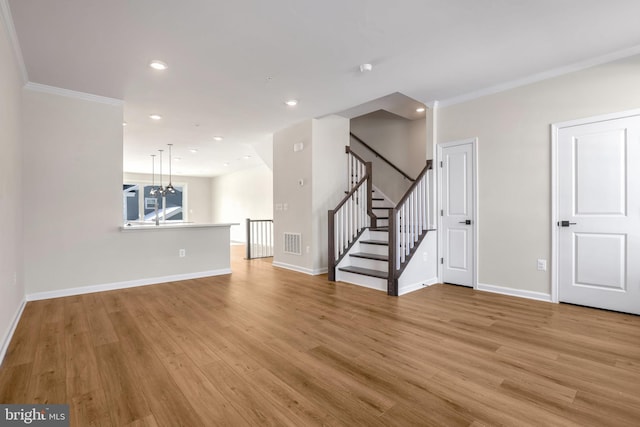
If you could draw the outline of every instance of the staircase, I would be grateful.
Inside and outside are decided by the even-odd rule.
[[[386,291],[389,272],[389,232],[388,225],[389,217],[394,207],[390,201],[380,195],[374,186],[372,190],[372,209],[377,221],[376,227],[368,227],[356,244],[344,259],[338,266],[339,272],[335,275],[337,280],[353,283],[372,288]]]
[[[344,198],[335,209],[329,211],[329,280],[338,280],[384,291],[391,295],[397,296],[399,279],[428,232],[432,228],[431,195],[431,165],[430,160],[396,207],[372,185],[372,165],[345,147],[348,158],[348,182],[349,190]]]

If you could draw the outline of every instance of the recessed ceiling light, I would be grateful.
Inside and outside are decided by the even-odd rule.
[[[127,126],[127,124],[128,123],[124,122],[122,123],[123,127]]]
[[[222,165],[225,167],[228,167],[229,165],[230,164],[226,162]]]
[[[293,99],[285,101],[285,104],[292,107],[297,105],[298,103],[298,101],[294,99]]]
[[[154,60],[150,62],[149,66],[154,69],[162,71],[167,69],[168,67],[166,63],[162,61],[156,60]]]
[[[176,161],[180,161],[183,159],[180,157],[174,157],[173,160]]]
[[[416,112],[421,113],[425,111],[425,108],[424,107],[420,107],[416,109]]]
[[[192,149],[194,148],[188,150],[192,153],[196,153],[199,151],[196,149]]]
[[[368,72],[372,71],[373,67],[372,64],[368,63],[364,63],[360,65],[360,72],[365,73],[363,72]]]
[[[215,136],[212,138],[216,141],[222,141],[224,138],[221,136]]]
[[[162,116],[157,114],[151,114],[149,117],[153,120],[161,120],[162,118]]]
[[[242,156],[244,157],[242,158],[246,160],[252,157],[248,155],[244,155],[246,156]]]

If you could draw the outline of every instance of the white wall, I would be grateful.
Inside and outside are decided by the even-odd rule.
[[[274,263],[291,265],[309,272],[313,270],[313,255],[303,250],[303,255],[291,255],[283,252],[283,232],[302,233],[302,247],[311,246],[312,238],[312,190],[311,180],[312,176],[312,120],[308,120],[274,133],[273,146],[273,201],[276,208],[273,213],[274,221]],[[302,143],[304,147],[301,151],[294,152],[293,145],[297,143]],[[299,178],[303,180],[309,184],[302,186],[298,185]],[[286,203],[287,209],[283,210]]]
[[[353,133],[409,176],[413,178],[417,177],[426,164],[427,152],[426,119],[409,120],[386,111],[381,110],[352,119],[350,126]],[[372,161],[373,173],[373,183],[377,187],[394,202],[398,202],[412,183],[387,164],[375,156],[354,139],[351,139],[351,148],[359,155],[367,161]]]
[[[440,109],[437,113],[438,143],[478,136],[479,183],[479,283],[545,293],[550,293],[550,273],[536,271],[536,258],[551,259],[551,156],[550,125],[554,123],[631,109],[640,108],[640,56],[607,64]]]
[[[271,136],[267,140],[258,142],[251,144],[254,149],[256,153],[270,170],[274,169],[273,168],[273,140]]]
[[[217,223],[237,223],[241,224],[231,228],[231,241],[246,242],[246,228],[245,224],[246,218],[257,219],[273,219],[273,173],[267,165],[258,167],[216,177],[210,179],[210,188],[209,199],[211,204],[212,222]]]
[[[349,119],[337,116],[328,116],[313,121],[312,134],[312,145],[311,150],[313,159],[312,180],[312,215],[314,219],[312,224],[313,242],[314,247],[313,266],[314,272],[326,271],[328,264],[328,210],[334,209],[344,196],[346,177],[345,148],[349,143]]]
[[[324,118],[309,120],[280,131],[274,134],[274,202],[276,206],[274,213],[274,230],[275,236],[274,265],[285,265],[312,274],[326,273],[327,263],[328,210],[333,209],[344,196],[346,168],[344,148],[348,143],[349,124],[347,119],[336,116],[329,116]],[[302,255],[291,255],[283,252],[283,232],[302,233]],[[302,143],[304,148],[300,151],[294,152],[294,145],[298,143]],[[304,185],[298,184],[302,178]]]
[[[21,117],[21,95],[22,79],[8,38],[4,21],[0,15],[0,167],[0,210],[2,217],[0,224],[0,364],[2,359],[2,355],[13,321],[24,298],[22,246],[22,207],[21,203],[22,191],[22,158],[20,121]]]
[[[182,217],[187,221],[204,224],[212,222],[212,204],[211,179],[202,177],[179,176],[173,175],[172,180],[173,186],[185,186],[183,205],[186,209],[186,215]],[[123,183],[135,183],[152,184],[152,174],[141,174],[124,172],[123,177]],[[163,184],[166,185],[167,176],[165,176]],[[156,175],[156,185],[158,177]]]
[[[23,94],[23,128],[24,166],[23,181],[25,286],[27,294],[57,291],[66,289],[228,269],[229,265],[229,241],[215,232],[204,232],[200,229],[131,231],[123,232],[119,228],[122,223],[122,106],[24,89]],[[179,259],[177,251],[181,248],[186,248],[187,256]]]
[[[403,272],[398,281],[398,290],[399,296],[407,293],[438,282],[437,243],[437,235],[435,231],[429,231],[422,241],[417,251]]]

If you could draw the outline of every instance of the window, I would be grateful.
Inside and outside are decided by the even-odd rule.
[[[176,192],[173,194],[167,194],[163,197],[155,197],[150,194],[152,186],[143,184],[123,184],[123,216],[124,222],[139,221],[156,222],[156,203],[158,204],[157,209],[158,217],[160,221],[183,221],[186,219],[184,194],[185,186],[175,185]]]
[[[139,219],[139,186],[132,184],[123,184],[123,217],[125,222],[130,221],[134,221]]]

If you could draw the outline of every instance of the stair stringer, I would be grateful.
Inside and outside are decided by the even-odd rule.
[[[402,295],[438,283],[437,254],[437,233],[434,231],[428,231],[426,235],[418,247],[415,254],[411,259],[398,279],[398,295]],[[424,255],[426,253],[426,261]]]
[[[361,240],[369,240],[371,237],[371,233],[369,229],[366,228],[358,240],[347,252],[340,262],[336,265],[335,280],[353,284],[373,289],[382,291],[386,293],[387,289],[387,280],[343,271],[340,270],[340,267],[345,267],[350,265],[350,254],[353,253],[363,252],[360,243]]]

